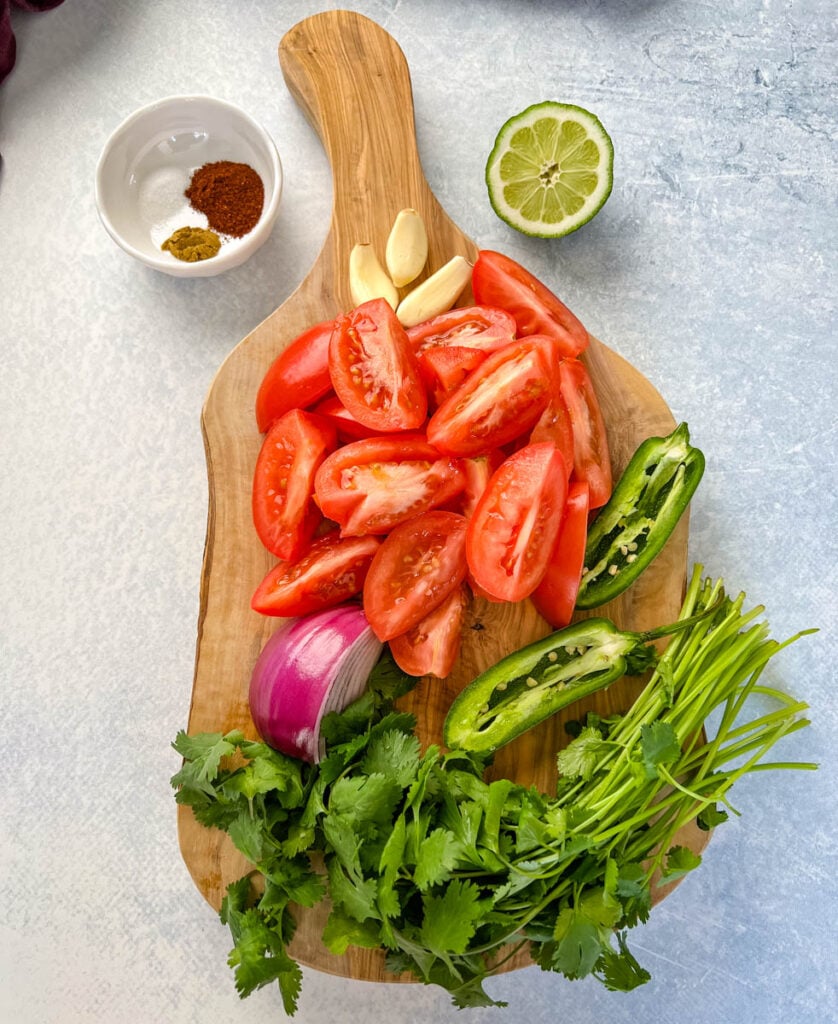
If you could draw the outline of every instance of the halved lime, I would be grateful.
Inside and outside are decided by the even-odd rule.
[[[492,206],[501,219],[523,233],[541,237],[559,237],[574,231],[590,220],[601,208],[611,192],[613,180],[613,145],[599,119],[589,111],[574,105],[547,101],[530,106],[507,121],[499,132],[486,166],[486,181]]]

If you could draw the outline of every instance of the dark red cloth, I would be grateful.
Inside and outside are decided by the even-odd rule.
[[[59,5],[64,0],[0,0],[0,85],[14,67],[16,54],[16,44],[11,22],[11,5],[29,12],[36,12],[48,10]]]

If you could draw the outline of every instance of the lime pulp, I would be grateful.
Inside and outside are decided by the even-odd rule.
[[[486,165],[486,180],[491,204],[499,217],[511,226],[526,234],[542,237],[560,237],[576,230],[591,219],[602,207],[610,194],[613,182],[613,146],[610,138],[597,117],[581,107],[549,101],[530,106],[507,120],[498,134]]]

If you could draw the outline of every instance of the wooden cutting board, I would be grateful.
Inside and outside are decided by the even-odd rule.
[[[250,503],[252,472],[262,439],[255,424],[254,401],[261,378],[277,354],[306,327],[352,307],[348,283],[348,256],[355,242],[374,242],[380,252],[397,212],[406,206],[419,210],[427,225],[430,243],[427,274],[458,253],[473,260],[478,248],[448,217],[427,185],[417,153],[410,76],[404,56],[394,39],[375,23],[349,11],[328,11],[301,21],[280,40],[279,59],[285,81],[322,141],[333,171],[334,203],[329,234],[314,265],[293,295],[231,351],[211,384],[202,415],[209,484],[208,524],[201,583],[196,660],[188,732],[241,730],[256,739],[248,708],[249,679],[257,656],[280,620],[261,616],[250,609],[251,594],[275,561],[259,542],[252,525]],[[550,630],[528,602],[506,607],[475,600],[467,619],[460,662],[448,680],[423,680],[402,704],[418,715],[420,740],[439,743],[444,716],[455,694],[473,677],[506,654]],[[615,477],[644,438],[670,432],[674,419],[655,387],[615,352],[594,338],[585,357],[604,410]],[[605,714],[625,708],[639,684],[622,682],[522,736],[499,753],[492,773],[549,791],[555,784],[555,752],[567,742],[563,723],[591,708]],[[685,517],[654,564],[624,596],[600,610],[625,628],[640,630],[676,619],[682,599],[687,569],[687,522]],[[209,903],[218,909],[227,885],[250,869],[223,833],[199,826],[188,807],[178,808],[180,850],[193,879]],[[299,912],[300,925],[290,951],[302,964],[332,973],[366,980],[393,981],[377,951],[353,950],[336,958],[319,941],[328,908]],[[679,838],[698,850],[706,840],[697,830]],[[507,971],[530,962],[521,954],[504,966]],[[471,304],[472,297],[466,293],[459,304]]]

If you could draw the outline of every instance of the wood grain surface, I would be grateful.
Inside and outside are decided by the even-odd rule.
[[[380,252],[397,212],[406,206],[418,209],[427,224],[430,246],[426,275],[459,252],[472,260],[478,250],[442,209],[425,180],[416,147],[411,82],[405,58],[395,41],[375,23],[348,11],[330,11],[307,18],[282,38],[278,54],[285,82],[321,139],[333,171],[334,199],[330,230],[317,260],[294,294],[231,351],[211,383],[202,414],[209,487],[208,525],[202,571],[196,660],[188,732],[240,730],[257,737],[247,706],[251,670],[261,649],[281,621],[250,610],[252,592],[276,560],[260,545],[252,526],[250,500],[253,469],[262,438],[256,427],[253,404],[260,381],[275,356],[305,328],[351,307],[347,271],[349,252],[356,242],[373,242]],[[506,654],[550,630],[528,601],[513,606],[474,601],[467,617],[460,660],[449,679],[424,679],[402,703],[418,715],[421,742],[439,742],[443,719],[454,695],[473,677]],[[668,433],[675,423],[665,402],[649,381],[607,346],[594,339],[585,355],[606,420],[615,477],[644,437]],[[687,520],[685,516],[659,557],[626,594],[596,612],[612,617],[621,627],[640,630],[676,619],[684,590],[687,566]],[[606,714],[626,708],[640,683],[624,681],[532,730],[499,752],[492,773],[548,790],[555,785],[555,751],[565,744],[564,722],[591,708]],[[181,855],[199,889],[214,909],[219,907],[227,885],[251,869],[223,833],[199,826],[188,807],[177,808]],[[299,927],[290,951],[302,964],[339,975],[375,981],[413,980],[386,973],[380,952],[351,948],[343,958],[330,954],[319,940],[329,907],[325,904],[298,913]],[[705,834],[691,830],[679,839],[697,850],[706,842]],[[508,971],[530,962],[521,954],[503,966]]]

